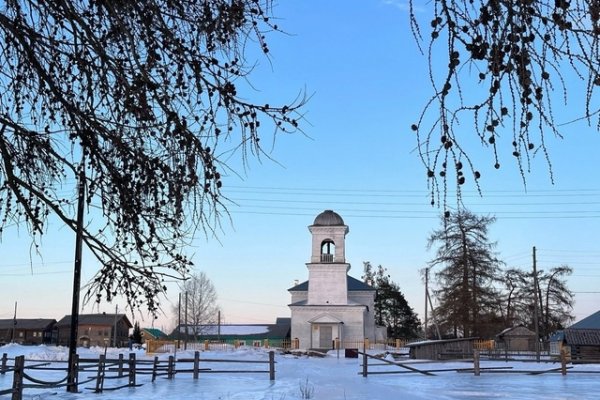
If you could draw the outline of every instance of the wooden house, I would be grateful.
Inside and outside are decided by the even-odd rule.
[[[237,342],[243,345],[254,345],[258,343],[262,343],[266,340],[273,341],[281,341],[290,339],[291,320],[288,318],[278,318],[275,324],[220,324],[200,325],[196,326],[183,324],[175,329],[170,335],[171,339],[176,339],[192,341],[202,341],[206,340],[213,341],[219,341],[229,343]]]
[[[142,343],[145,343],[146,340],[166,340],[168,339],[168,335],[163,332],[159,329],[155,328],[143,328],[141,331],[142,339]]]
[[[83,314],[79,315],[78,333],[78,345],[85,346],[96,346],[127,347],[129,339],[129,330],[133,327],[125,314],[111,314],[103,313],[101,314]],[[68,345],[70,336],[71,316],[66,314],[56,325],[58,333],[57,341],[59,345]]]
[[[429,340],[411,343],[410,343],[405,346],[409,348],[409,355],[411,359],[417,359],[440,360],[446,359],[469,358],[473,356],[474,341],[479,339],[473,337],[471,338],[463,338],[439,340]]]
[[[54,319],[19,319],[12,319],[0,319],[0,344],[13,342],[21,344],[31,345],[48,344],[52,343],[52,335],[54,327],[57,321]]]
[[[535,351],[536,336],[534,332],[524,326],[520,325],[514,327],[508,328],[497,334],[495,339],[497,347],[498,348],[505,351]]]
[[[600,310],[576,323],[564,330],[564,345],[570,349],[571,360],[575,363],[586,362],[600,362]]]

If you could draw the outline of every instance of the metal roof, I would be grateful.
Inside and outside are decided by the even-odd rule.
[[[583,319],[569,327],[569,329],[596,329],[600,330],[600,311],[597,311],[597,312]]]
[[[0,329],[11,329],[14,327],[17,329],[27,329],[34,330],[32,329],[44,330],[51,327],[52,325],[56,323],[56,319],[22,319],[18,318],[16,319],[17,323],[15,326],[14,321],[15,321],[12,317],[11,319],[0,319]]]
[[[596,346],[600,346],[600,329],[566,329],[564,332],[565,336],[565,340],[568,345],[581,345],[585,346],[587,345]]]
[[[357,279],[347,275],[347,291],[373,291],[376,289],[371,286]],[[309,282],[305,281],[287,290],[290,291],[308,291],[309,286]]]

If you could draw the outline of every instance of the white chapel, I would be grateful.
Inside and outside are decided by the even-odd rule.
[[[385,330],[376,326],[374,309],[375,289],[365,283],[348,275],[351,265],[345,261],[345,238],[349,230],[340,215],[331,210],[326,210],[315,218],[314,223],[308,227],[312,237],[312,251],[310,262],[306,264],[308,271],[308,280],[289,289],[291,296],[291,339],[298,339],[300,348],[332,349],[337,338],[344,347],[344,342],[361,342],[366,338],[373,340],[384,340]]]

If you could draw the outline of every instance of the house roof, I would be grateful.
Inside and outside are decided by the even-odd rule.
[[[535,336],[535,332],[532,331],[524,326],[520,325],[517,326],[508,328],[507,328],[503,330],[503,331],[496,335],[496,337],[500,338],[500,339],[504,337],[524,337]]]
[[[125,314],[110,314],[102,313],[100,314],[80,314],[78,318],[79,318],[79,325],[91,325],[112,326],[115,322],[115,317],[117,321],[118,320],[122,320],[126,323],[129,328],[132,328],[133,326]],[[60,327],[63,326],[70,326],[71,320],[71,315],[66,315],[56,324]]]
[[[147,333],[155,339],[166,338],[168,335],[163,332],[159,329],[155,328],[143,328],[142,330],[142,334]]]
[[[600,329],[569,329],[564,330],[565,340],[568,345],[580,345],[587,346],[585,345],[600,346]]]
[[[465,342],[469,342],[474,341],[479,339],[479,337],[470,337],[466,338],[445,339],[439,340],[424,340],[422,341],[409,343],[404,346],[408,347],[431,346],[449,343]]]
[[[347,291],[373,291],[376,289],[371,286],[359,280],[347,275]],[[308,291],[309,285],[309,280],[299,284],[287,290],[289,291]]]
[[[220,325],[214,324],[198,325],[200,333],[198,336],[205,338],[215,337],[228,338],[250,339],[254,338],[267,339],[276,338],[280,339],[289,336],[290,326],[289,322],[279,324],[222,324]],[[186,325],[182,324],[172,332],[171,336],[176,336],[179,328],[181,334],[185,335]],[[191,336],[193,325],[188,325],[188,331]]]
[[[0,319],[0,329],[11,329],[14,327],[17,329],[38,329],[43,330],[49,328],[56,323],[56,319],[40,319],[42,318],[34,319],[16,319],[17,323],[15,326],[14,321],[15,321],[12,317],[11,319]]]
[[[595,329],[600,330],[600,310],[589,316],[570,326],[569,329]]]

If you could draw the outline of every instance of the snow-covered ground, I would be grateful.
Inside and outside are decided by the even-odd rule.
[[[437,372],[435,376],[426,376],[414,373],[360,376],[362,359],[344,359],[342,353],[338,359],[333,351],[326,358],[322,358],[276,354],[276,381],[270,382],[268,374],[201,374],[198,380],[194,381],[189,373],[177,375],[172,381],[162,377],[152,384],[150,376],[138,376],[137,381],[143,386],[96,394],[84,387],[93,387],[94,382],[82,385],[78,394],[66,393],[64,389],[25,389],[24,398],[29,399],[124,399],[133,400],[153,398],[163,400],[179,399],[234,400],[293,400],[305,398],[302,392],[310,394],[312,399],[335,399],[346,400],[357,399],[579,399],[600,399],[600,365],[576,365],[563,377],[559,372],[540,375],[530,375],[523,373],[482,373],[480,377],[469,373]],[[7,353],[9,357],[24,355],[29,359],[52,361],[63,361],[67,359],[67,349],[63,347],[6,345],[0,348],[0,354]],[[200,359],[268,360],[267,350],[248,348],[233,351],[203,352]],[[510,367],[514,370],[542,370],[559,367],[559,364],[522,362],[482,362],[482,367]],[[473,364],[466,362],[425,363],[412,361],[411,366],[422,369],[469,368]],[[268,369],[265,364],[244,365],[240,364],[205,364],[200,367],[224,369]],[[28,370],[29,374],[39,379],[58,380],[65,376],[64,372]],[[96,357],[104,352],[104,348],[78,349],[79,357],[88,358]],[[0,377],[0,390],[10,388],[12,384],[12,373]],[[395,366],[370,366],[369,371],[393,371],[402,369]],[[108,348],[107,358],[116,358],[123,349]],[[126,383],[125,378],[121,380],[106,380],[105,388]],[[137,359],[152,359],[141,350],[137,350]],[[193,357],[193,352],[178,352],[177,358]],[[95,373],[82,373],[80,380]],[[164,354],[159,357],[165,360],[170,355]],[[572,371],[586,371],[589,373],[576,373]]]

